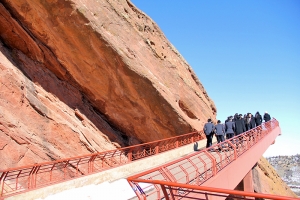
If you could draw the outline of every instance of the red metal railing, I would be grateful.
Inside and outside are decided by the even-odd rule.
[[[54,184],[105,170],[147,157],[151,156],[183,146],[200,140],[204,138],[204,132],[194,132],[162,140],[142,144],[108,151],[75,157],[49,162],[47,162],[4,170],[0,170],[0,198],[22,192]]]
[[[131,182],[140,182],[154,184],[162,191],[162,196],[156,199],[175,200],[195,199],[200,200],[202,199],[205,200],[213,199],[211,198],[214,197],[220,199],[224,199],[228,197],[232,197],[234,199],[245,199],[249,200],[258,199],[286,200],[294,200],[300,198],[282,196],[266,194],[249,192],[240,191],[209,187],[194,185],[178,183],[171,182],[167,181],[155,180],[142,180],[138,179],[136,180],[132,179]],[[141,190],[137,185],[133,185],[134,191]],[[146,200],[146,194],[139,198]]]
[[[151,181],[157,180],[185,184],[196,185],[200,185],[207,180],[212,177],[244,153],[274,129],[278,127],[280,123],[275,119],[274,119],[242,134],[234,137],[221,143],[213,145],[209,148],[189,155],[174,161],[130,177],[126,178],[133,188],[138,188],[138,182]],[[151,190],[146,194],[139,190],[135,190],[136,194],[141,199],[148,197],[152,199],[160,199],[165,196],[164,192],[161,188],[154,184],[149,186],[149,188],[145,188],[145,190]]]

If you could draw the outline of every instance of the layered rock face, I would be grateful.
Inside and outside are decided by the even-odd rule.
[[[257,166],[253,169],[253,180],[255,192],[262,193],[278,195],[285,196],[294,197],[298,197],[290,188],[281,178],[275,170],[265,158],[261,157],[261,158],[258,162]]]
[[[0,4],[0,122],[0,169],[25,165],[45,161],[92,153],[184,134],[196,130],[201,130],[208,117],[215,119],[217,109],[191,68],[165,37],[157,25],[145,14],[137,9],[129,0],[73,0],[69,1],[53,0],[2,0]]]

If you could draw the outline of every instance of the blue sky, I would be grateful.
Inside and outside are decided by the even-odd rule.
[[[175,0],[133,0],[131,2],[155,21],[169,40],[183,56],[193,69],[209,94],[214,101],[218,110],[217,118],[224,122],[227,116],[237,113],[245,113],[250,112],[254,114],[258,111],[262,114],[267,111],[280,122],[282,135],[276,139],[276,143],[265,152],[264,156],[285,155],[292,155],[300,153],[300,61],[300,0],[267,0],[261,1],[255,0],[233,1]]]

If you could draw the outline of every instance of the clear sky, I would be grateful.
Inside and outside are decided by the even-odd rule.
[[[258,111],[262,114],[267,111],[280,122],[282,133],[276,140],[275,144],[269,147],[263,156],[288,155],[300,154],[300,49],[300,0],[246,0],[242,1],[234,0],[229,1],[189,0],[130,0],[136,6],[156,22],[169,40],[183,56],[193,69],[204,86],[210,96],[214,101],[218,110],[217,118],[223,122],[227,117],[236,113],[244,114],[250,112],[254,114]]]

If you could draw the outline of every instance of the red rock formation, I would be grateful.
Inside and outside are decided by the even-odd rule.
[[[86,0],[59,1],[55,0],[3,0],[0,4],[0,36],[1,40],[0,69],[0,153],[0,169],[90,153],[143,142],[146,142],[182,134],[201,129],[207,118],[216,116],[216,108],[191,68],[165,37],[157,25],[147,16],[136,8],[130,1]]]
[[[261,157],[261,158],[258,162],[257,166],[253,169],[253,179],[255,192],[262,193],[278,195],[285,196],[294,197],[298,197],[281,178],[275,170],[265,158]]]

